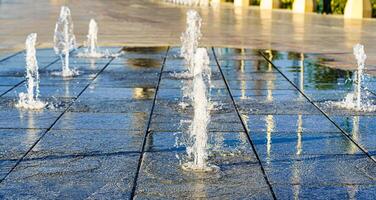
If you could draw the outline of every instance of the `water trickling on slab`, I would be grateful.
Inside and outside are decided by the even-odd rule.
[[[47,104],[43,102],[38,99],[39,95],[39,70],[38,63],[36,57],[36,51],[35,46],[37,37],[37,33],[33,33],[29,35],[28,36],[26,40],[26,81],[27,93],[20,93],[19,96],[19,100],[17,104],[16,105],[17,108],[21,108],[34,110],[43,109],[46,105]]]
[[[333,102],[333,106],[334,105],[338,107],[347,109],[352,110],[364,112],[371,112],[376,111],[376,107],[371,99],[368,98],[369,93],[363,85],[365,64],[367,57],[364,50],[364,46],[360,44],[356,44],[353,48],[355,59],[356,57],[358,67],[356,72],[354,74],[354,91],[348,94],[343,101],[339,102]]]

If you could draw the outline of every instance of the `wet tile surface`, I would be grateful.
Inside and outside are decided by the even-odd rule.
[[[175,199],[190,198],[213,199],[281,199],[306,198],[311,199],[374,198],[376,194],[376,146],[374,141],[375,123],[374,113],[356,112],[328,106],[327,101],[340,101],[353,89],[349,81],[354,72],[329,69],[315,63],[319,58],[315,55],[307,55],[270,51],[263,52],[275,65],[269,64],[258,50],[220,48],[208,49],[211,69],[211,121],[208,128],[208,163],[219,167],[219,172],[197,173],[183,170],[182,165],[189,160],[186,155],[189,129],[193,113],[192,105],[182,106],[183,95],[188,93],[184,86],[192,83],[192,79],[183,75],[186,70],[185,63],[179,55],[180,48],[154,47],[147,48],[125,47],[120,57],[95,59],[78,58],[72,53],[71,66],[81,72],[78,76],[67,79],[52,75],[62,67],[51,49],[41,49],[37,51],[41,71],[40,99],[50,104],[43,111],[30,111],[15,108],[19,92],[25,92],[24,75],[24,55],[20,54],[0,63],[0,177],[0,199]],[[365,81],[370,91],[376,91],[375,79],[368,77]],[[114,53],[122,48],[110,48]]]

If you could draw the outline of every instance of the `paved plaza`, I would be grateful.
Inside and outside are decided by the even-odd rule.
[[[184,143],[194,111],[192,105],[181,107],[186,85],[192,85],[192,78],[184,76],[188,66],[181,56],[181,34],[185,29],[187,7],[150,0],[104,1],[97,0],[63,1],[58,0],[42,1],[0,1],[0,199],[376,199],[376,111],[362,112],[338,107],[333,104],[343,101],[348,94],[353,92],[356,63],[352,50],[353,44],[364,43],[367,57],[363,89],[369,102],[376,102],[376,57],[374,20],[345,20],[339,16],[326,16],[315,14],[293,14],[285,10],[260,10],[256,7],[236,8],[226,3],[221,7],[195,8],[203,18],[201,46],[207,49],[210,59],[211,77],[209,98],[211,119],[208,129],[208,162],[219,167],[217,172],[201,173],[182,170],[188,144]],[[61,5],[68,5],[71,9],[77,39],[80,43],[86,39],[89,20],[94,17],[99,23],[98,40],[102,50],[121,53],[119,57],[83,58],[77,54],[84,51],[82,45],[70,53],[70,66],[80,74],[66,79],[55,74],[61,70],[61,60],[51,47],[55,24]],[[40,99],[49,104],[42,110],[27,110],[16,107],[20,92],[26,92],[24,40],[32,31],[38,33],[37,56],[40,72]]]
[[[24,83],[24,55],[20,53],[0,61],[1,114],[0,131],[2,136],[0,148],[1,155],[0,172],[1,176],[0,195],[1,199],[75,199],[79,198],[102,199],[126,198],[149,199],[203,198],[248,199],[291,199],[296,197],[322,199],[329,197],[341,199],[348,198],[371,199],[376,196],[375,130],[374,113],[359,113],[326,106],[325,101],[341,101],[352,89],[344,83],[350,72],[321,67],[315,64],[320,58],[316,55],[246,49],[218,48],[207,48],[210,55],[213,87],[210,96],[215,105],[211,112],[209,162],[220,167],[220,173],[199,174],[183,171],[177,156],[185,155],[185,145],[176,145],[176,139],[188,128],[179,121],[193,118],[191,108],[183,110],[179,104],[182,97],[182,86],[188,79],[178,78],[174,74],[187,70],[183,61],[179,56],[180,49],[175,47],[133,48],[113,47],[112,51],[125,51],[121,57],[104,59],[85,59],[72,56],[72,66],[81,72],[79,76],[67,80],[50,74],[61,69],[60,61],[51,49],[38,49],[37,53],[41,69],[41,97],[50,104],[44,111],[30,111],[14,108],[18,93],[26,90]],[[370,78],[369,91],[376,91],[375,79]]]

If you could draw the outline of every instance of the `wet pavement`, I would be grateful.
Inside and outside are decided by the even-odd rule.
[[[189,125],[184,121],[192,119],[192,107],[180,108],[183,84],[190,84],[190,80],[175,74],[186,70],[184,62],[179,55],[180,49],[175,47],[151,47],[147,48],[113,47],[112,51],[123,50],[124,54],[116,58],[88,59],[75,57],[76,50],[71,57],[71,66],[79,71],[80,75],[66,80],[52,74],[60,69],[60,61],[51,49],[37,49],[37,55],[40,66],[41,81],[40,85],[41,99],[50,104],[44,111],[28,111],[15,108],[18,93],[26,90],[24,80],[24,53],[16,54],[0,62],[0,148],[0,199],[171,199],[194,198],[233,199],[374,199],[376,195],[376,175],[375,112],[355,112],[330,106],[327,101],[340,101],[353,89],[349,80],[354,72],[328,68],[320,64],[323,59],[320,55],[248,49],[220,48],[209,48],[212,85],[210,96],[213,103],[209,128],[209,163],[219,166],[220,172],[206,174],[183,171],[181,165],[185,152],[184,138]],[[370,92],[376,93],[376,79],[369,75],[365,85]],[[376,99],[376,95],[371,94],[368,99]]]

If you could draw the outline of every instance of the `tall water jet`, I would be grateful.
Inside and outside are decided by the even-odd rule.
[[[199,48],[195,54],[193,62],[194,69],[193,72],[194,77],[193,80],[193,96],[192,96],[194,112],[193,120],[190,129],[190,138],[192,142],[191,146],[187,146],[187,151],[188,157],[193,160],[183,165],[183,169],[188,170],[199,171],[204,172],[215,171],[217,167],[208,164],[207,161],[208,155],[207,151],[208,135],[208,125],[210,121],[210,111],[209,107],[210,101],[208,96],[209,96],[208,82],[210,82],[210,73],[208,73],[209,65],[209,58],[207,52],[205,48]]]
[[[73,32],[73,23],[72,21],[70,9],[68,7],[62,6],[61,8],[60,15],[57,22],[55,27],[54,38],[54,49],[55,53],[59,55],[61,59],[62,65],[62,72],[58,74],[64,77],[69,77],[79,74],[75,71],[70,69],[69,66],[69,55],[71,50],[73,50],[76,46],[76,41],[75,36]]]
[[[38,99],[39,95],[39,69],[36,57],[36,51],[35,46],[37,37],[37,33],[33,33],[29,35],[28,34],[26,41],[26,81],[27,93],[20,93],[19,96],[19,100],[17,104],[16,103],[16,107],[21,108],[34,110],[43,109],[46,105],[47,104],[43,102]]]
[[[201,26],[202,20],[198,12],[194,10],[189,10],[187,13],[186,31],[182,34],[181,39],[182,43],[181,52],[181,56],[184,58],[189,70],[190,74],[193,75],[193,64],[194,66],[193,59],[195,54],[198,47],[198,43],[201,37]]]

